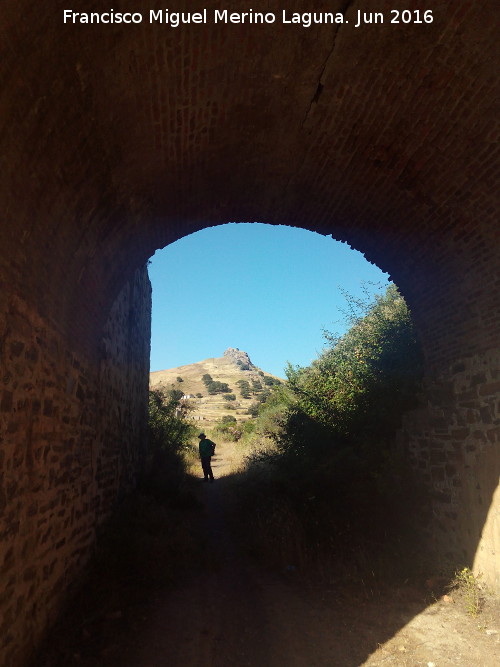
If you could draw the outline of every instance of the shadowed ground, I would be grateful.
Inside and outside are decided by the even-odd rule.
[[[84,667],[160,667],[192,667],[276,666],[373,667],[377,666],[414,667],[432,662],[438,667],[469,667],[474,664],[496,667],[500,664],[500,625],[497,608],[490,607],[480,620],[470,618],[454,603],[441,600],[428,607],[429,592],[415,585],[395,586],[389,590],[373,593],[364,587],[343,581],[340,573],[338,584],[320,587],[298,581],[294,572],[270,572],[251,559],[234,536],[229,517],[242,477],[233,473],[232,445],[219,444],[213,466],[217,481],[212,485],[197,481],[194,492],[200,505],[181,514],[197,551],[197,557],[181,575],[168,586],[154,590],[124,585],[122,592],[114,591],[100,609],[86,606],[85,619],[75,611],[53,635],[35,664],[44,666],[77,665]]]

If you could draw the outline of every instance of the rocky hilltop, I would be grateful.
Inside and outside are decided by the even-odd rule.
[[[194,419],[207,422],[206,426],[229,414],[234,416],[239,422],[249,418],[248,411],[249,407],[261,398],[265,392],[269,390],[273,384],[282,380],[262,370],[253,364],[247,352],[234,348],[227,348],[222,357],[206,359],[192,364],[150,373],[150,388],[178,389],[182,390],[186,400],[192,402]],[[207,385],[207,374],[216,385]],[[222,385],[223,389],[212,393],[214,386],[218,390]]]
[[[252,363],[249,356],[246,352],[242,351],[237,348],[228,348],[224,353],[224,357],[234,360],[241,370],[258,370]]]

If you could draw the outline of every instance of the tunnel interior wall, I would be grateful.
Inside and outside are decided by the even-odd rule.
[[[144,457],[150,338],[151,288],[145,270],[136,270],[113,300],[104,327],[87,354],[24,300],[3,290],[1,330],[2,359],[0,413],[2,438],[1,447],[0,507],[2,514],[0,565],[5,588],[0,598],[2,649],[13,665],[21,664],[60,610],[72,582],[77,582],[92,552],[97,526],[108,517],[119,498],[132,488]],[[452,561],[479,569],[493,589],[499,590],[498,540],[499,418],[499,349],[491,346],[498,326],[497,293],[483,283],[494,284],[498,269],[495,252],[484,254],[483,270],[474,272],[475,259],[463,260],[455,272],[442,246],[441,274],[412,269],[405,275],[394,260],[395,276],[410,304],[426,358],[426,381],[422,406],[406,416],[400,440],[430,495],[429,529],[434,550]],[[85,326],[87,311],[82,307],[71,331]]]
[[[116,299],[94,355],[88,356],[72,352],[71,343],[26,302],[4,290],[0,321],[1,368],[0,413],[0,571],[2,585],[0,593],[0,652],[7,665],[23,664],[48,626],[52,623],[92,553],[97,528],[110,514],[121,496],[132,488],[143,461],[146,439],[151,303],[151,290],[147,270],[136,270]]]
[[[499,240],[497,230],[486,227],[480,219],[467,223],[459,218],[454,232],[445,229],[427,245],[420,260],[405,272],[398,271],[395,280],[409,304],[425,358],[425,379],[420,407],[405,416],[401,439],[404,450],[409,453],[412,465],[428,494],[427,533],[436,568],[452,566],[473,568],[492,591],[500,592],[500,349],[498,335],[500,329],[499,276]],[[415,248],[408,256],[418,256]]]
[[[62,602],[67,585],[77,578],[92,549],[95,531],[140,468],[147,371],[149,285],[142,274],[132,275],[155,250],[203,227],[230,221],[255,221],[301,226],[349,243],[390,274],[410,305],[426,357],[426,390],[421,407],[406,419],[402,436],[432,497],[430,530],[443,549],[479,566],[492,583],[499,582],[499,435],[498,332],[500,328],[499,238],[498,233],[497,26],[491,19],[498,7],[493,0],[463,3],[433,2],[433,24],[395,27],[388,23],[362,33],[353,27],[356,5],[336,1],[351,23],[298,30],[270,25],[260,38],[250,26],[184,26],[181,33],[158,26],[64,26],[62,0],[43,10],[29,0],[6,0],[2,5],[3,60],[0,75],[0,142],[3,170],[0,182],[0,582],[0,650],[10,660],[33,645]],[[93,0],[92,7],[110,11],[104,0]],[[297,10],[310,11],[305,0],[297,0]],[[368,0],[366,8],[379,9],[375,0]],[[246,10],[243,0],[232,3]]]
[[[418,482],[427,490],[421,508],[422,532],[427,538],[422,545],[421,558],[431,557],[435,572],[448,574],[452,568],[470,567],[492,591],[500,592],[499,548],[500,526],[500,488],[499,427],[500,415],[498,398],[500,387],[498,372],[500,365],[500,349],[491,349],[486,353],[469,356],[453,363],[446,373],[427,379],[424,388],[424,405],[404,416],[402,431],[398,435],[399,445],[408,456]]]

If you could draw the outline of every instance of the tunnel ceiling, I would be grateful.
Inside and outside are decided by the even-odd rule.
[[[88,309],[114,295],[123,279],[158,247],[205,226],[230,221],[255,221],[298,225],[349,241],[409,286],[412,263],[432,269],[466,234],[477,234],[487,246],[496,234],[498,206],[498,34],[496,2],[395,3],[433,12],[433,24],[390,25],[390,2],[317,2],[314,10],[342,12],[348,24],[305,27],[288,25],[187,25],[174,29],[165,25],[83,25],[62,23],[67,3],[55,0],[42,6],[27,0],[4,0],[1,11],[2,61],[1,71],[2,237],[4,272],[23,294],[35,294],[41,310],[55,317],[72,317],[76,291],[60,292],[61,281],[80,287],[88,296]],[[385,24],[354,27],[357,11],[378,11],[383,7]],[[117,2],[113,9],[147,12],[164,4]],[[74,11],[108,11],[109,2],[73,2]],[[176,10],[221,9],[220,3],[176,3]],[[273,2],[252,4],[253,9],[281,14],[283,6]],[[295,1],[287,11],[312,12],[310,3]],[[232,11],[247,11],[248,4],[233,1],[225,5]],[[51,295],[58,292],[57,307]]]

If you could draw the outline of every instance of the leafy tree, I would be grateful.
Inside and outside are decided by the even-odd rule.
[[[255,420],[246,420],[243,424],[243,435],[247,436],[255,432],[255,426],[256,425]]]
[[[236,423],[237,421],[236,417],[235,417],[232,415],[225,415],[220,419],[221,423]]]
[[[253,417],[257,417],[259,413],[259,405],[261,405],[257,402],[252,403],[248,408],[247,413]]]
[[[188,403],[179,400],[183,393],[178,390],[169,390],[155,389],[149,391],[149,415],[148,419],[149,441],[148,465],[142,484],[149,492],[161,497],[174,494],[181,482],[185,472],[184,461],[184,456],[190,449],[189,441],[194,436],[194,427],[188,419],[191,408]]]
[[[149,391],[149,416],[148,420],[149,434],[149,450],[152,457],[163,451],[178,452],[186,447],[187,442],[192,434],[192,427],[187,418],[191,408],[186,402],[180,402],[181,392],[174,390],[153,389]]]
[[[264,376],[263,378],[264,384],[268,386],[272,386],[281,384],[281,381],[275,378],[268,376]]]
[[[256,415],[251,432],[244,438],[256,444],[257,452],[253,460],[258,472],[263,460],[269,464],[266,469],[269,481],[259,486],[248,504],[248,516],[265,516],[266,533],[262,544],[271,545],[271,551],[280,551],[272,536],[283,536],[283,498],[287,499],[286,511],[293,523],[294,538],[285,562],[299,562],[305,552],[301,545],[314,544],[320,553],[331,548],[333,535],[355,540],[367,554],[381,544],[395,550],[402,545],[401,535],[407,535],[409,544],[425,511],[425,500],[402,453],[393,444],[404,413],[418,404],[423,371],[422,358],[407,306],[394,285],[372,302],[350,301],[349,331],[343,337],[326,333],[328,348],[308,367],[287,367],[287,384],[275,385],[264,404],[254,403],[250,410]],[[411,533],[403,533],[410,525]]]
[[[236,395],[234,394],[225,394],[223,398],[227,401],[235,401],[236,399]]]
[[[239,440],[243,433],[242,429],[237,425],[237,421],[235,417],[231,415],[224,415],[220,420],[216,427],[216,431],[227,440],[235,442]]]
[[[264,390],[257,395],[257,401],[262,404],[266,402],[270,396],[272,391],[268,390]]]
[[[252,380],[252,389],[254,392],[254,393],[258,392],[262,390],[262,385],[260,381],[258,380]]]
[[[178,383],[182,383],[183,382],[183,378],[179,376],[176,379]]]
[[[236,382],[238,383],[237,384],[240,388],[240,393],[243,399],[244,398],[250,398],[251,394],[250,393],[250,385],[248,381],[244,380],[240,380]]]
[[[289,385],[297,398],[299,408],[309,417],[330,428],[338,435],[360,439],[388,439],[399,425],[402,413],[413,405],[422,377],[422,358],[406,303],[392,284],[385,294],[377,297],[373,304],[354,303],[358,311],[353,310],[350,317],[352,327],[343,337],[337,337],[327,333],[326,337],[330,345],[310,367],[302,368],[287,367]]]
[[[341,478],[346,486],[346,498],[358,487],[351,483],[354,475],[382,479],[387,471],[388,459],[392,457],[392,444],[403,413],[417,404],[423,369],[422,359],[407,306],[393,284],[371,303],[352,301],[349,319],[351,327],[343,337],[325,334],[329,346],[309,367],[287,367],[287,387],[276,386],[264,405],[252,405],[250,413],[257,416],[256,434],[263,434],[274,441],[282,470],[287,469],[290,480],[295,475],[302,478],[331,475],[330,481]],[[394,489],[403,482],[395,480]]]
[[[209,394],[213,395],[219,393],[229,393],[231,390],[227,383],[223,383],[219,381],[212,381],[206,385]]]
[[[178,403],[184,394],[183,391],[175,388],[172,388],[162,395],[166,398],[167,402],[173,401]]]

